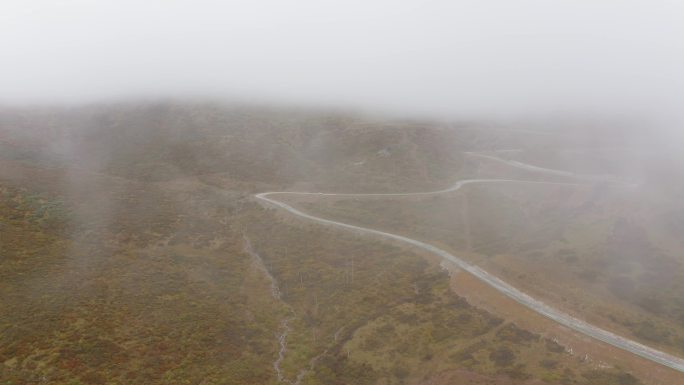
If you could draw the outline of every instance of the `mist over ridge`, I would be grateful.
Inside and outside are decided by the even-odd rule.
[[[11,385],[455,385],[643,385],[684,384],[684,93],[684,2],[672,0],[118,0],[0,0],[0,384]]]
[[[58,3],[50,1],[4,2],[0,7],[1,104],[59,103],[75,104],[142,98],[201,98],[358,108],[396,113],[454,117],[509,118],[563,113],[567,114],[619,116],[630,115],[660,122],[660,126],[680,124],[684,79],[680,69],[684,63],[684,28],[679,21],[684,5],[673,1],[539,1],[535,0],[435,1],[310,1],[287,2],[273,1],[122,1],[114,3],[72,0]]]

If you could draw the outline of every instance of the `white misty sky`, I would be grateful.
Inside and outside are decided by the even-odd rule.
[[[0,102],[9,104],[39,102],[85,102],[132,97],[222,97],[333,105],[337,104],[402,111],[456,114],[498,114],[565,111],[639,112],[677,116],[684,89],[684,2],[675,0],[437,0],[430,1],[370,0],[257,0],[235,1],[181,0],[61,0],[1,0],[0,5]]]

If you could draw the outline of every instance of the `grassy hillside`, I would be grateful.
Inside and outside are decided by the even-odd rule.
[[[546,136],[526,137],[490,128],[417,121],[390,121],[350,114],[196,104],[163,104],[95,106],[69,109],[4,109],[0,119],[0,384],[278,384],[450,384],[640,384],[637,371],[584,360],[553,340],[530,331],[496,313],[479,308],[452,292],[449,276],[433,258],[401,247],[308,223],[255,203],[253,192],[281,190],[392,192],[441,188],[461,177],[510,172],[519,177],[539,177],[476,163],[463,152],[545,143]],[[557,264],[574,264],[571,285],[582,279],[583,269],[604,253],[595,248],[580,252],[583,224],[592,217],[586,202],[606,192],[590,188],[569,191],[559,186],[541,189],[473,187],[468,192],[422,200],[349,200],[330,202],[317,197],[301,204],[309,210],[352,222],[369,223],[482,256],[477,261],[507,277],[523,274],[536,258],[557,258]],[[677,287],[672,287],[658,316],[643,311],[656,326],[674,321]],[[627,220],[610,247],[626,237],[641,242]],[[661,345],[674,349],[675,327]],[[577,243],[576,260],[561,245]],[[536,280],[515,281],[550,291]],[[584,293],[566,297],[570,303],[582,303]],[[515,263],[499,264],[498,255],[510,255]],[[635,286],[636,293],[649,293],[646,287]],[[612,222],[596,219],[606,230]],[[677,229],[676,217],[666,225]],[[563,222],[572,213],[574,222]]]

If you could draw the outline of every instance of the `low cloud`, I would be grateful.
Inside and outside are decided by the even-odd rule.
[[[0,6],[0,102],[6,104],[45,103],[83,103],[131,98],[218,98],[360,108],[408,113],[456,116],[471,115],[497,117],[561,113],[588,113],[640,115],[669,122],[678,121],[684,88],[684,46],[683,3],[672,1],[563,0],[550,2],[530,0],[340,1],[188,1],[32,1],[6,0]]]

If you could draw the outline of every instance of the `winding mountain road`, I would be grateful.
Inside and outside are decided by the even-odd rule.
[[[501,179],[469,179],[459,181],[445,189],[428,192],[400,193],[381,193],[359,194],[307,192],[266,192],[254,195],[258,199],[300,217],[323,224],[353,231],[358,233],[375,235],[384,238],[402,242],[437,255],[451,262],[512,299],[542,315],[576,331],[644,358],[684,373],[684,359],[672,355],[655,349],[583,321],[530,296],[506,282],[482,269],[442,249],[427,243],[400,235],[323,218],[308,214],[274,198],[278,195],[308,195],[350,197],[377,196],[406,196],[431,195],[452,192],[457,190],[468,184],[483,183],[514,183],[537,184],[578,185],[574,183],[528,181]],[[580,175],[564,171],[543,168],[514,161],[510,161],[492,156],[474,153],[469,154],[506,163],[512,166],[529,170],[564,176],[578,177],[583,180],[598,180],[599,177]]]
[[[495,156],[474,152],[467,152],[466,154],[470,156],[478,157],[505,164],[517,168],[528,171],[543,173],[556,176],[569,177],[581,180],[599,182],[603,181],[612,182],[623,182],[619,179],[611,176],[603,175],[593,175],[581,174],[568,171],[546,168],[532,165],[514,160],[499,158]],[[504,150],[506,152],[517,150]],[[492,151],[496,153],[501,151]]]

